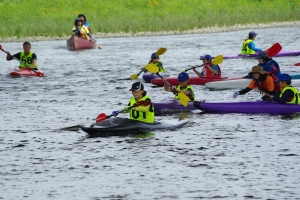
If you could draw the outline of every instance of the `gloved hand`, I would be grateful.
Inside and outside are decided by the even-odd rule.
[[[233,94],[233,98],[237,98],[238,94],[239,96],[239,91],[237,91]]]
[[[113,111],[112,114],[115,118],[119,113],[119,111]]]

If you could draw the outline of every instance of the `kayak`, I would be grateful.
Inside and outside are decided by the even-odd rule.
[[[232,78],[226,77],[203,77],[193,76],[189,78],[189,82],[187,82],[191,85],[204,85],[209,82],[221,81],[226,80],[233,80],[242,79],[242,76],[236,77],[230,77]],[[179,85],[178,78],[179,77],[168,77],[170,78],[166,78],[168,82],[172,85],[176,86]],[[159,78],[155,78],[151,80],[151,83],[158,86],[163,86],[164,84],[163,80]]]
[[[96,48],[96,47],[95,43],[89,40],[73,35],[67,40],[67,49],[70,50],[74,51],[76,50],[91,49]]]
[[[225,55],[224,54],[223,59],[228,59],[245,58],[256,58],[257,56],[257,54],[238,54],[236,55]],[[294,51],[286,51],[282,50],[275,56],[272,57],[278,57],[295,56],[299,56],[300,54],[300,50]]]
[[[198,109],[202,110],[209,113],[239,113],[260,114],[269,114],[274,115],[287,114],[300,113],[300,105],[296,104],[282,104],[274,102],[263,101],[247,102],[204,102],[194,101],[194,106]]]
[[[144,75],[142,77],[144,81],[144,82],[149,83],[151,83],[151,80],[155,78],[161,78],[157,75],[152,73],[144,73]],[[163,77],[170,77],[170,74],[161,72],[159,74]]]
[[[205,87],[212,90],[217,90],[234,89],[243,89],[247,87],[251,81],[253,79],[240,79],[238,80],[230,80],[226,81],[210,82],[205,84]],[[300,79],[296,79],[292,78],[292,83],[291,85],[295,87],[300,87]],[[296,74],[295,76],[291,75],[291,77],[296,77]]]
[[[106,120],[96,123],[93,124],[89,127],[81,127],[82,130],[87,133],[89,137],[99,137],[118,136],[122,136],[130,134],[145,132],[151,131],[154,130],[169,129],[173,129],[180,128],[189,122],[189,120],[183,119],[163,120],[158,122],[150,123],[146,123],[135,120],[133,120],[126,118],[122,118],[116,117],[114,118],[110,118]]]
[[[173,99],[165,99],[159,102],[152,102],[153,106],[154,106],[155,114],[156,115],[171,114],[179,112],[188,112],[196,109],[193,104],[193,102],[189,102],[187,106],[185,107],[181,104],[179,100]]]
[[[34,70],[27,68],[18,68],[14,69],[14,71],[10,72],[10,76],[13,77],[29,76],[41,77],[45,77],[45,75],[43,71],[39,70]]]

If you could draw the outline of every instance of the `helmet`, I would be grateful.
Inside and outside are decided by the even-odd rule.
[[[79,19],[81,18],[76,18],[74,24],[75,26],[77,22],[80,21],[83,23],[83,20]]]
[[[210,55],[206,55],[204,56],[200,56],[200,60],[205,60],[203,59],[212,60],[212,57]]]
[[[183,82],[189,79],[189,75],[185,72],[181,72],[178,76],[178,80],[179,82]]]
[[[152,59],[158,58],[160,57],[155,54],[157,53],[152,53],[151,58]]]
[[[253,37],[259,34],[255,33],[257,32],[252,31],[250,32],[249,33],[249,37]]]
[[[260,51],[258,54],[256,59],[261,58],[265,59],[266,58],[268,57],[268,53],[265,51]]]

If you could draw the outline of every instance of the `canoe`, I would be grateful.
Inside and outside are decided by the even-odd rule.
[[[245,58],[256,58],[257,56],[257,54],[238,54],[236,55],[225,55],[224,54],[223,59],[228,59]],[[299,56],[300,54],[300,50],[294,51],[288,51],[282,50],[275,56],[273,57],[278,57],[295,56]]]
[[[155,78],[161,78],[157,75],[152,73],[146,72],[148,73],[143,73],[145,74],[141,77],[143,78],[144,82],[149,83],[151,83],[151,80]],[[171,74],[165,73],[160,72],[159,74],[163,77],[170,77],[170,75]]]
[[[41,70],[37,70],[35,71],[31,69],[25,68],[18,68],[14,69],[14,71],[10,72],[10,76],[13,77],[29,76],[40,77],[45,77],[45,75],[43,71]]]
[[[212,90],[217,90],[234,89],[243,89],[247,87],[251,81],[251,79],[240,79],[238,80],[230,80],[226,81],[210,82],[205,84],[205,87]],[[300,87],[300,79],[294,79],[294,78],[292,79],[292,83],[291,85],[295,87]],[[296,77],[297,77],[297,75],[293,76],[292,74],[291,77]]]
[[[226,77],[203,77],[193,76],[189,78],[189,84],[192,85],[204,85],[209,82],[219,81],[228,80],[233,80],[242,79],[242,76],[236,77],[230,77],[232,78]],[[167,78],[167,80],[170,84],[175,86],[179,85],[178,78],[179,77],[171,77]],[[151,80],[151,83],[158,86],[163,86],[164,84],[163,80],[159,78],[155,78]]]
[[[181,104],[179,100],[176,100],[175,98],[173,99],[166,99],[162,100],[159,102],[152,102],[153,106],[154,106],[155,114],[156,115],[172,114],[180,112],[189,112],[196,109],[193,104],[193,102],[189,102],[187,106],[185,107]]]
[[[95,43],[89,40],[83,38],[77,37],[79,36],[72,35],[67,41],[67,49],[70,50],[74,51],[76,50],[91,49],[96,48],[96,47]]]
[[[198,109],[202,110],[209,113],[239,113],[260,114],[267,114],[276,115],[287,114],[300,113],[300,105],[294,104],[279,104],[281,103],[263,101],[245,102],[204,102],[194,101],[194,106]]]
[[[175,129],[180,128],[189,122],[189,120],[184,119],[162,120],[158,122],[150,123],[152,124],[129,119],[127,118],[122,118],[116,117],[114,118],[110,118],[106,120],[96,123],[93,124],[89,127],[82,127],[81,129],[88,134],[89,137],[99,137],[118,136],[122,136],[130,134],[145,132],[152,131],[152,130],[171,129]]]

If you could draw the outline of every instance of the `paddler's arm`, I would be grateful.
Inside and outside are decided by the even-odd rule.
[[[195,69],[197,66],[193,66],[192,68],[194,72],[199,76],[197,77],[203,77],[203,74],[199,72]]]
[[[171,89],[166,82],[168,80],[165,78],[163,78],[164,84],[164,89],[169,92],[171,92]]]

